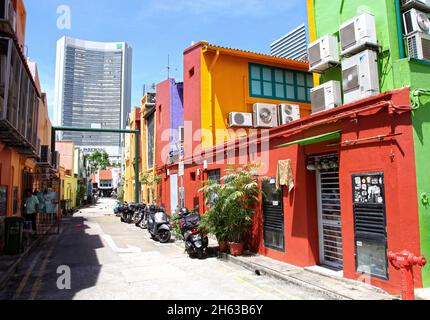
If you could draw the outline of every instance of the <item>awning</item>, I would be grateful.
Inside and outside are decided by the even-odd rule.
[[[321,142],[326,141],[337,139],[340,139],[341,135],[341,131],[336,131],[334,132],[328,133],[303,139],[294,141],[286,144],[280,145],[275,147],[275,149],[282,148],[297,144],[301,146],[309,145],[314,144]]]

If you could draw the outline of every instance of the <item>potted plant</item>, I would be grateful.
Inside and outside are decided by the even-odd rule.
[[[228,252],[227,229],[227,218],[225,215],[225,211],[222,210],[223,196],[223,186],[215,181],[208,181],[204,182],[204,186],[201,191],[204,193],[206,205],[209,209],[203,216],[200,226],[201,231],[206,234],[211,234],[215,236],[218,242],[220,252]]]
[[[252,217],[259,199],[258,197],[260,193],[255,175],[256,165],[248,165],[243,167],[237,168],[236,167],[227,169],[227,174],[223,179],[225,184],[221,185],[216,182],[208,182],[203,189],[207,205],[209,208],[203,219],[203,227],[210,233],[216,236],[220,245],[220,250],[226,250],[226,243],[228,240],[231,254],[236,256],[242,254],[244,250],[244,243],[246,238],[249,233],[252,222]]]

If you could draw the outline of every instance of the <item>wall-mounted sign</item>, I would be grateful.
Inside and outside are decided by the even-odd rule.
[[[180,177],[184,176],[185,170],[185,162],[179,162],[178,167],[178,176]]]
[[[384,182],[383,178],[383,174],[370,174],[366,175],[358,175],[354,176],[353,181],[354,187],[354,203],[359,204],[384,204],[383,188]]]

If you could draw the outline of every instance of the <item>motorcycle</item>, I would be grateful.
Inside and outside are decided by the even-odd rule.
[[[128,223],[128,224],[132,223],[134,214],[133,206],[132,204],[124,203],[121,210],[120,209],[121,215],[120,214],[121,220],[121,222]]]
[[[171,238],[171,230],[170,223],[165,210],[153,205],[149,207],[148,214],[148,222],[147,227],[152,239],[157,240],[161,243],[168,243]]]
[[[140,204],[138,205],[137,206],[137,212],[135,216],[135,225],[140,228],[145,229],[147,228],[148,220],[147,206],[144,204]]]
[[[198,228],[200,223],[201,219],[200,215],[196,213],[191,214],[186,208],[182,208],[179,212],[180,218],[179,223],[181,231],[185,244],[185,249],[190,257],[197,256],[198,259],[203,259],[205,252],[206,248],[208,247],[209,241],[208,237],[203,235]]]
[[[122,208],[122,206],[120,202],[121,201],[116,201],[115,204],[113,211],[116,216],[119,216],[121,212],[120,212]]]

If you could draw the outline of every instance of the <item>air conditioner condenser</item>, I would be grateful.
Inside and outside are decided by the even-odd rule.
[[[234,112],[229,114],[229,127],[252,127],[253,125],[253,117],[252,113],[251,113]]]
[[[341,25],[340,30],[341,54],[343,56],[349,56],[361,51],[367,48],[378,48],[378,43],[377,39],[376,26],[375,16],[369,13],[365,12],[358,16],[357,16]]]
[[[343,60],[342,67],[343,88],[344,96],[344,104],[350,103],[378,94],[380,91],[377,53],[372,50],[366,50],[349,58]]]
[[[312,43],[308,47],[308,57],[310,65],[310,71],[313,72],[321,73],[325,71],[333,66],[340,64],[340,62],[337,37],[331,35],[327,35],[323,37]]]
[[[284,125],[289,123],[300,119],[301,118],[301,114],[299,105],[285,104],[281,104],[279,105],[278,106],[278,115],[279,125]]]
[[[430,0],[400,0],[401,2],[401,7],[403,11],[406,11],[413,8],[417,9],[421,11],[429,13],[430,11]]]
[[[253,118],[254,122],[254,127],[259,128],[272,128],[278,126],[278,122],[277,105],[273,104],[257,103],[254,106]]]
[[[407,37],[407,41],[409,57],[412,58],[422,60],[430,61],[430,35],[427,35],[419,32],[415,32]]]
[[[311,90],[311,94],[312,114],[315,114],[321,112],[341,106],[342,104],[341,86],[339,81],[330,81],[312,89]]]
[[[415,9],[411,9],[403,14],[404,26],[406,36],[415,32],[421,32],[426,34],[430,34],[430,18],[429,14],[423,12]]]

